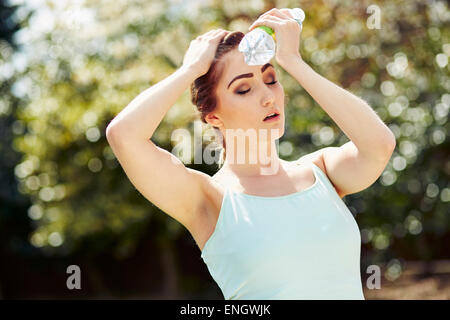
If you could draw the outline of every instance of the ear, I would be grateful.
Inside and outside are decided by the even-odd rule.
[[[220,128],[223,124],[221,120],[215,115],[216,114],[212,112],[205,116],[205,121],[210,124],[214,127]]]

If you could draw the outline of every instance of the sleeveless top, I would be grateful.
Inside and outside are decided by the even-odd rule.
[[[282,196],[270,197],[250,195],[225,188],[223,200],[215,229],[205,244],[201,253],[201,257],[226,300],[243,299],[294,299],[298,300],[311,299],[319,300],[338,299],[365,300],[363,293],[360,272],[360,259],[361,239],[358,226],[352,214],[339,196],[325,173],[311,162],[315,178],[314,184],[302,191]]]

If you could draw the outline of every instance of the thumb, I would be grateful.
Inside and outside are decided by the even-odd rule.
[[[256,21],[249,27],[249,31],[250,31],[259,26],[265,26],[269,27],[275,31],[276,27],[276,23],[272,21],[268,20],[263,20],[261,21]]]

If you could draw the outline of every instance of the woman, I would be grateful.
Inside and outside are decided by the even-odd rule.
[[[339,126],[351,140],[340,147],[326,147],[291,162],[280,159],[276,153],[275,141],[284,134],[284,92],[272,65],[248,66],[237,47],[244,34],[220,29],[210,31],[192,41],[180,69],[156,85],[144,91],[113,119],[107,129],[107,138],[117,158],[134,186],[150,201],[187,228],[200,248],[202,257],[226,299],[364,299],[360,274],[360,234],[355,220],[341,198],[346,195],[360,191],[371,185],[382,173],[395,147],[394,135],[365,102],[319,75],[304,62],[299,54],[300,26],[285,10],[272,9],[261,16],[251,27],[266,25],[275,31],[277,42],[276,61],[294,77]],[[191,83],[192,100],[200,112],[202,121],[213,126],[223,138],[224,160],[222,167],[213,177],[185,167],[181,161],[169,152],[157,146],[149,139],[166,113]],[[233,143],[234,136],[242,138],[237,145]],[[279,113],[278,117],[266,119],[271,113]]]

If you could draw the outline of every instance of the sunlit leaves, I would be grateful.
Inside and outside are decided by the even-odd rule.
[[[262,1],[223,6],[225,13],[214,7],[196,8],[175,0],[177,7],[170,7],[171,1],[106,1],[69,2],[44,8],[17,37],[24,46],[23,52],[0,66],[0,79],[5,80],[21,70],[26,72],[12,84],[11,95],[24,101],[16,111],[18,119],[11,128],[16,137],[11,147],[25,155],[13,170],[19,182],[19,191],[31,197],[33,203],[27,214],[37,226],[29,241],[37,247],[72,248],[83,237],[109,230],[115,234],[122,234],[134,223],[143,223],[156,209],[136,191],[124,174],[105,139],[105,129],[109,121],[143,90],[163,79],[179,66],[191,40],[211,28],[239,29],[257,17],[264,6]],[[450,218],[445,209],[449,202],[448,117],[450,102],[450,80],[449,73],[450,39],[447,3],[440,1],[397,1],[311,1],[302,6],[306,13],[300,48],[302,56],[317,72],[365,99],[395,134],[397,146],[389,163],[377,182],[366,191],[349,197],[358,209],[358,222],[364,226],[363,242],[378,252],[388,252],[397,237],[413,242],[425,232],[449,232]],[[281,77],[289,102],[287,106],[286,133],[280,142],[280,156],[292,159],[305,152],[332,145],[340,145],[347,138],[330,118],[292,78],[286,75]],[[187,94],[183,94],[170,110],[153,137],[159,144],[169,146],[172,130],[190,126],[194,109]],[[368,29],[366,7],[377,4],[381,14],[381,29]],[[0,96],[0,115],[12,112],[9,98]],[[11,50],[0,41],[0,56],[3,62],[11,55]],[[389,269],[390,278],[395,278],[399,271],[395,263]],[[158,214],[154,217],[166,223],[166,216]],[[424,213],[411,215],[412,209],[419,210]],[[123,248],[133,247],[128,242]]]

